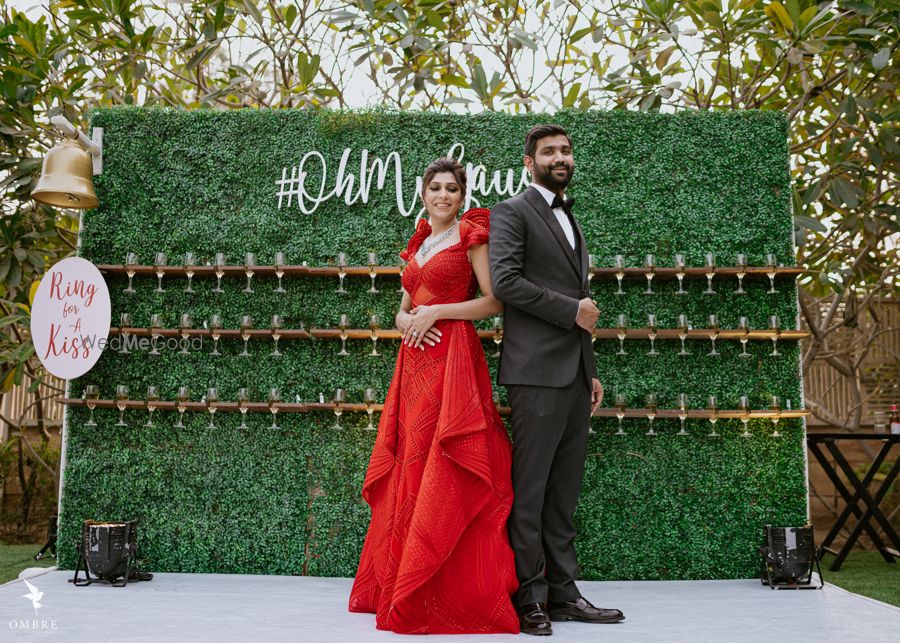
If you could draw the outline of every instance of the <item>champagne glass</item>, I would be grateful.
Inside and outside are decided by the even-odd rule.
[[[623,255],[615,255],[614,260],[614,266],[617,270],[615,275],[617,280],[618,290],[613,294],[620,295],[624,295],[625,293],[622,289],[622,283],[624,276],[625,260]]]
[[[617,319],[617,337],[619,341],[619,351],[615,354],[620,355],[626,355],[627,353],[624,348],[624,343],[627,333],[627,319],[625,314],[619,313]]]
[[[214,416],[217,410],[217,405],[219,401],[219,397],[217,388],[211,387],[207,389],[206,400],[207,408],[210,415],[210,419],[207,428],[210,429],[215,429],[217,428],[214,422]]]
[[[707,326],[709,331],[709,336],[712,346],[712,350],[707,354],[710,356],[718,356],[721,354],[716,350],[716,346],[715,344],[719,330],[719,322],[716,314],[710,314],[708,320]]]
[[[647,288],[644,292],[645,295],[651,295],[655,294],[651,287],[652,280],[654,276],[655,266],[655,256],[652,254],[647,254],[645,257],[644,267],[648,270],[645,275],[647,282]]]
[[[213,292],[218,293],[224,292],[221,286],[221,281],[224,274],[224,268],[226,264],[226,257],[224,253],[216,253],[214,261],[215,267],[215,274],[217,278],[217,283]]]
[[[708,281],[708,286],[704,293],[705,294],[716,294],[716,291],[712,287],[712,283],[715,272],[715,257],[713,253],[706,253],[706,262],[705,275]]]
[[[336,418],[335,426],[331,427],[335,430],[343,430],[340,420],[342,413],[343,413],[342,404],[346,402],[346,393],[344,389],[339,388],[334,391],[333,403],[334,401],[334,414]]]
[[[274,349],[271,355],[274,356],[282,356],[283,354],[279,351],[278,344],[281,335],[280,331],[283,327],[283,317],[279,314],[274,314],[271,321],[272,335],[274,343]]]
[[[493,329],[494,333],[493,337],[493,341],[496,347],[496,351],[493,356],[499,358],[501,354],[501,346],[503,339],[503,324],[500,316],[495,316],[493,319]]]
[[[706,437],[718,437],[719,435],[716,430],[716,423],[718,419],[718,412],[717,399],[715,395],[710,395],[708,399],[707,410],[710,411],[710,415],[709,419],[711,426],[711,431]]]
[[[371,356],[379,356],[380,354],[377,350],[378,332],[380,325],[380,321],[377,314],[372,314],[369,319],[370,337],[373,343],[372,350],[369,354]]]
[[[687,418],[688,400],[687,394],[683,393],[678,393],[677,402],[679,410],[679,416],[678,414],[681,426],[679,432],[675,435],[686,436],[690,434],[685,430],[685,422]]]
[[[686,350],[685,341],[688,335],[689,323],[687,316],[684,314],[679,314],[677,322],[678,326],[678,336],[681,342],[681,349],[678,355],[681,356],[687,356],[691,354]]]
[[[592,254],[588,254],[588,266],[587,277],[589,285],[594,275],[594,270],[596,266],[596,256]]]
[[[659,354],[655,349],[655,340],[657,336],[657,322],[655,314],[648,314],[647,321],[648,335],[651,345],[650,351],[646,355],[653,356],[658,356]]]
[[[778,292],[775,288],[775,279],[777,268],[777,259],[775,253],[767,253],[766,256],[767,275],[770,281],[770,288],[767,292],[767,294],[773,294]]]
[[[676,275],[678,282],[678,290],[674,293],[677,295],[684,295],[688,293],[683,288],[683,280],[685,275],[684,271],[685,267],[685,260],[683,254],[675,254],[674,259],[674,265],[677,270]]]
[[[162,280],[164,273],[163,269],[167,264],[166,254],[162,252],[157,252],[155,255],[154,264],[156,276],[158,277],[158,284],[154,292],[160,293],[165,292],[162,286]]]
[[[779,323],[779,319],[777,315],[769,315],[769,330],[773,333],[771,338],[773,343],[773,350],[770,356],[781,356],[777,349],[777,343],[780,334]]]
[[[739,339],[742,346],[742,352],[738,354],[740,357],[747,358],[751,357],[752,355],[746,351],[746,346],[749,339],[749,324],[747,316],[741,316],[738,323],[739,329],[744,331],[744,335]]]
[[[96,406],[96,400],[99,399],[99,386],[94,384],[89,384],[85,386],[83,394],[86,404],[89,409],[89,418],[84,424],[84,426],[96,426],[96,423],[93,419],[93,413]]]
[[[616,411],[616,415],[618,422],[618,429],[615,435],[625,435],[622,424],[625,416],[626,404],[626,399],[624,394],[616,394],[616,399],[615,403]]]
[[[192,288],[192,279],[195,273],[194,268],[196,264],[196,258],[194,252],[186,252],[184,255],[184,263],[187,279],[188,280],[187,285],[184,291],[186,293],[192,293],[196,292]]]
[[[373,424],[374,405],[376,401],[375,392],[373,388],[366,388],[364,392],[364,401],[366,405],[366,412],[368,416],[368,423],[364,430],[376,430],[376,428]]]
[[[376,273],[375,268],[378,264],[377,258],[377,254],[374,252],[368,252],[368,259],[369,275],[371,280],[371,284],[370,288],[368,292],[373,294],[377,294],[380,292],[375,286]]]
[[[656,416],[657,406],[657,401],[655,393],[651,393],[646,395],[645,401],[646,413],[649,423],[649,430],[644,434],[650,436],[656,436],[657,434],[653,428],[653,423]]]
[[[128,348],[130,333],[127,329],[132,328],[132,322],[130,314],[124,311],[120,316],[120,332],[122,336],[122,345],[119,352],[122,354],[130,354],[130,350]]]
[[[404,290],[402,282],[403,273],[404,273],[407,262],[401,258],[400,261],[400,267],[399,278],[400,284],[398,288],[397,292],[403,294]]]
[[[780,412],[781,410],[780,397],[773,395],[769,408],[770,411]],[[780,418],[777,416],[773,416],[771,419],[773,426],[773,432],[772,437],[781,437],[781,435],[777,428],[778,423]]]
[[[349,356],[349,353],[346,349],[346,341],[348,337],[347,330],[349,326],[348,316],[345,314],[341,314],[339,323],[340,335],[342,343],[341,349],[338,355],[343,356]]]
[[[146,396],[146,401],[148,412],[148,418],[147,423],[143,426],[148,427],[153,427],[155,426],[152,421],[152,415],[157,407],[157,404],[160,399],[158,387],[154,385],[148,385]]]
[[[218,342],[221,336],[221,332],[223,325],[223,321],[220,314],[213,314],[210,319],[209,325],[213,342],[213,349],[210,355],[219,356],[222,354],[218,349]]]
[[[241,415],[241,422],[238,428],[240,429],[244,429],[248,428],[246,421],[246,417],[248,410],[247,404],[250,402],[250,396],[247,388],[243,387],[238,390],[237,398],[238,408]]]
[[[282,285],[282,278],[284,274],[285,256],[284,252],[279,251],[275,253],[275,273],[278,281],[277,286],[273,291],[277,293],[286,293],[286,291]]]
[[[183,421],[183,416],[186,409],[186,405],[189,400],[189,389],[185,385],[178,388],[176,396],[177,404],[177,408],[179,413],[178,422],[173,426],[176,428],[185,428]]]
[[[240,325],[241,336],[244,341],[243,351],[238,356],[249,357],[250,355],[247,349],[249,340],[251,336],[250,330],[253,328],[252,317],[249,315],[243,315],[241,319],[241,327]]]
[[[120,413],[118,422],[114,425],[122,427],[129,426],[124,421],[123,415],[126,407],[126,403],[129,398],[129,390],[127,385],[117,385],[116,392],[116,405]]]
[[[181,349],[178,354],[185,355],[189,354],[187,347],[189,344],[189,336],[188,331],[192,326],[192,321],[190,313],[183,313],[180,318],[179,326],[181,338]]]
[[[150,322],[151,344],[151,349],[147,355],[160,355],[157,345],[158,340],[161,335],[159,331],[163,326],[162,319],[162,315],[157,313],[151,314]]]
[[[345,268],[347,266],[346,253],[342,252],[338,252],[337,263],[339,270],[339,287],[336,292],[343,294],[347,292],[343,287],[344,279],[346,275]]]
[[[276,422],[277,415],[279,408],[278,406],[282,400],[280,390],[277,388],[271,388],[269,394],[268,399],[269,409],[272,415],[272,425],[268,428],[276,430],[280,429]]]
[[[131,293],[137,292],[133,288],[132,283],[133,277],[136,273],[135,267],[139,262],[138,254],[131,252],[126,254],[125,264],[126,272],[128,279],[128,287],[122,292]]]
[[[254,269],[256,265],[256,257],[254,252],[247,252],[245,255],[244,264],[245,274],[247,278],[246,287],[241,291],[250,295],[254,292],[251,286],[251,280],[254,273]]]
[[[738,253],[736,256],[736,267],[739,269],[737,274],[738,282],[738,287],[735,293],[738,294],[745,294],[746,292],[742,287],[742,281],[746,274],[747,260],[746,254],[742,253]]]
[[[740,398],[739,409],[744,415],[740,418],[743,425],[743,432],[741,435],[742,438],[749,438],[751,435],[748,430],[748,425],[750,418],[750,412],[749,397],[743,394]]]

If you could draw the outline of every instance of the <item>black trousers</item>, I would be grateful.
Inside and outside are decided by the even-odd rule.
[[[573,383],[565,388],[507,386],[511,410],[511,426],[513,445],[512,479],[514,488],[513,506],[508,523],[509,536],[514,551],[519,588],[516,598],[518,605],[536,602],[561,602],[575,599],[581,595],[575,584],[579,569],[573,543],[575,535],[573,516],[580,494],[590,421],[591,392],[586,383],[582,364]]]

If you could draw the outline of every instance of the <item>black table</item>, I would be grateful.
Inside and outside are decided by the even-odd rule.
[[[886,477],[873,495],[869,491],[869,486],[894,445],[900,444],[900,434],[852,433],[829,432],[807,434],[807,446],[816,458],[842,498],[846,502],[846,506],[819,548],[836,556],[829,570],[837,571],[863,531],[867,533],[887,563],[895,563],[895,557],[900,557],[900,538],[880,509],[879,506],[900,471],[900,457],[897,458]],[[839,442],[849,440],[882,441],[881,448],[864,478],[860,479],[839,448]],[[850,516],[855,516],[857,521],[845,543],[839,551],[829,548]],[[838,469],[846,476],[851,488],[847,487],[823,451],[823,446],[834,459]],[[879,524],[889,542],[886,544],[879,534],[876,527],[871,524],[872,518]],[[862,500],[863,509],[857,505]]]

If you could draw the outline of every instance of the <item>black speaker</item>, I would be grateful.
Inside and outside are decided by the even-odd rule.
[[[764,543],[759,550],[761,557],[761,583],[773,589],[821,589],[824,585],[815,546],[812,526],[799,527],[774,527],[766,524],[763,531]],[[812,584],[813,563],[815,564],[819,577],[819,586]]]
[[[109,581],[113,586],[125,586],[129,580],[152,580],[152,574],[140,571],[137,561],[136,521],[118,522],[101,522],[90,520],[84,520],[81,539],[77,546],[79,557],[76,565],[75,576],[71,581],[77,586],[88,585],[97,580]],[[79,580],[78,573],[83,563],[86,580]],[[91,571],[97,578],[92,580]]]

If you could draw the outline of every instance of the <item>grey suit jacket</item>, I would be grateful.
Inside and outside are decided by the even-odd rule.
[[[586,246],[580,226],[575,222],[575,233],[580,240],[580,265],[558,221],[544,198],[535,188],[531,186],[523,192],[493,206],[490,219],[489,256],[493,294],[504,303],[504,332],[498,378],[500,385],[523,385],[559,388],[570,385],[578,375],[579,362],[583,359],[588,387],[591,377],[596,377],[596,367],[590,334],[575,324],[580,299],[591,295],[587,275],[588,260]]]

